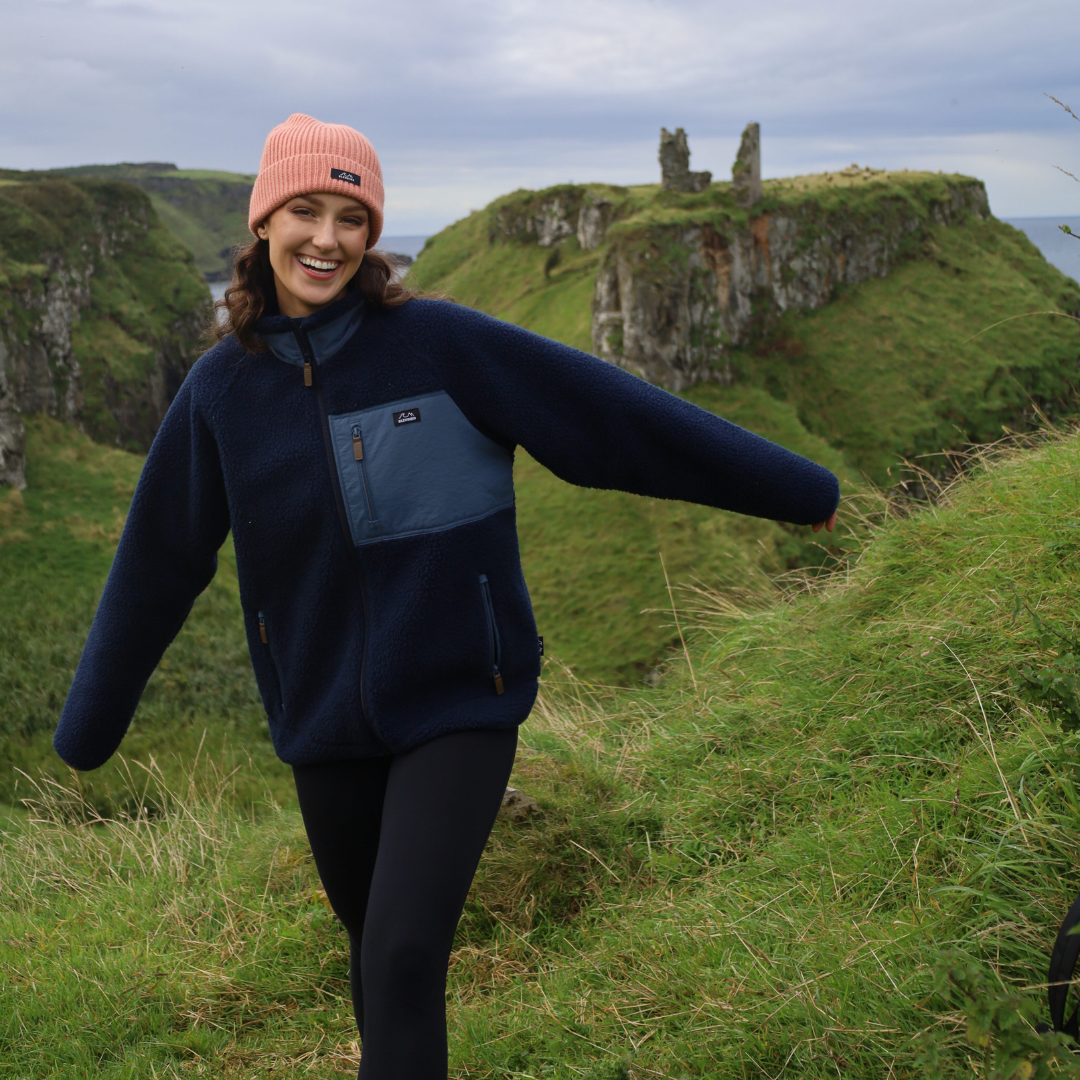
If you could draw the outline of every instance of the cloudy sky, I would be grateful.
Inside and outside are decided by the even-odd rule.
[[[505,191],[566,181],[646,182],[657,179],[658,128],[684,126],[690,137],[693,167],[726,178],[745,122],[762,123],[763,173],[774,176],[861,164],[967,172],[986,180],[993,211],[1005,217],[1079,213],[1080,185],[1054,167],[1080,175],[1080,124],[1043,95],[1052,94],[1080,112],[1078,0],[906,0],[901,4],[846,0],[774,0],[769,4],[713,0],[398,0],[389,3],[268,0],[0,0],[0,167],[33,168],[120,161],[162,160],[192,167],[255,171],[266,131],[294,111],[354,125],[369,135],[381,155],[388,189],[387,234],[430,233]]]

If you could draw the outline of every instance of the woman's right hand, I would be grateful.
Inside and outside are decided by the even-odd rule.
[[[815,533],[819,532],[823,527],[830,533],[834,530],[838,514],[834,511],[826,520],[817,523],[812,526],[812,531]]]

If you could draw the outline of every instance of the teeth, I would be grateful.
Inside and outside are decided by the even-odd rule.
[[[297,257],[305,265],[311,268],[322,271],[328,271],[336,269],[339,264],[338,261],[319,260],[312,257],[302,255]]]

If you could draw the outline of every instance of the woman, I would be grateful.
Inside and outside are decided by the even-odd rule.
[[[59,756],[77,769],[96,769],[118,748],[149,676],[216,569],[216,552],[232,529],[249,649],[277,753],[292,768],[312,851],[329,900],[350,934],[352,993],[362,1044],[362,1079],[446,1077],[445,979],[454,930],[513,765],[518,728],[534,703],[540,666],[538,640],[517,549],[512,468],[516,444],[570,483],[675,499],[833,529],[839,487],[832,473],[595,358],[463,307],[411,296],[391,281],[387,262],[370,251],[382,230],[383,192],[378,156],[360,132],[297,114],[269,133],[251,200],[249,225],[257,239],[239,257],[221,341],[197,362],[177,394],[149,453],[108,580],[54,739]]]

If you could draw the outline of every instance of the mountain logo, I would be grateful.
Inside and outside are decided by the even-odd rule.
[[[331,179],[342,181],[358,186],[362,186],[361,181],[356,175],[345,170],[337,169],[331,169],[330,172]]]
[[[415,408],[394,413],[393,418],[395,426],[401,426],[413,423],[420,422],[421,418],[419,408]]]

